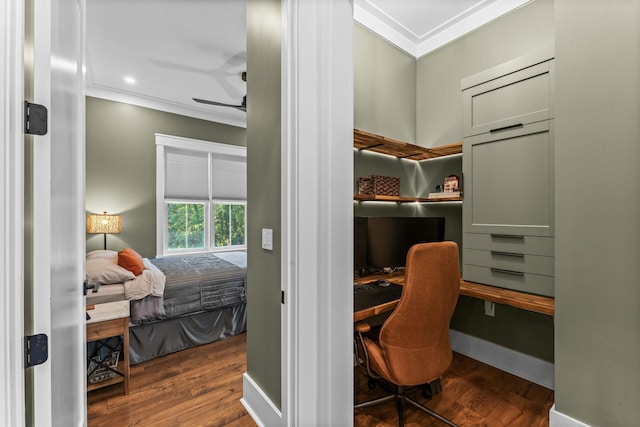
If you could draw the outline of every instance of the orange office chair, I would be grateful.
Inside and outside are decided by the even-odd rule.
[[[359,342],[364,354],[364,363],[370,378],[380,378],[393,386],[396,394],[356,404],[354,408],[363,408],[395,399],[398,412],[400,427],[404,426],[404,407],[407,402],[450,426],[457,425],[405,395],[405,391],[408,387],[419,386],[438,381],[451,364],[452,354],[449,332],[449,324],[458,298],[460,283],[459,258],[457,243],[451,242],[415,244],[408,252],[405,270],[405,282],[399,303],[381,327],[377,342],[363,335],[370,330],[370,326],[363,322],[356,325]]]

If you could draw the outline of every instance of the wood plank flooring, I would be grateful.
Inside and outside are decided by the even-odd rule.
[[[406,393],[415,400],[460,426],[487,427],[545,427],[549,426],[548,415],[554,399],[553,391],[460,354],[454,353],[452,365],[442,379],[442,392],[429,400],[423,397],[419,389]],[[355,410],[355,426],[364,427],[384,427],[397,425],[397,414],[394,401],[390,401],[377,406]],[[442,427],[443,424],[414,407],[408,405],[405,409],[405,427]],[[379,386],[372,390],[367,388],[367,378],[362,374],[362,369],[358,368],[356,372],[355,402],[362,402],[388,394]]]
[[[242,375],[246,370],[246,333],[214,343],[186,350],[136,365],[131,367],[130,393],[124,396],[122,385],[116,385],[93,391],[88,394],[88,427],[123,427],[127,426],[146,427],[169,427],[230,426],[234,427],[257,426],[239,401],[242,396]]]
[[[184,427],[214,426],[251,427],[257,426],[239,401],[242,396],[242,375],[246,370],[246,335],[242,334],[215,343],[183,351],[131,367],[131,393],[125,397],[121,384],[93,391],[88,396],[88,427],[123,427],[127,426]],[[428,401],[418,392],[410,395],[418,401],[462,426],[481,426],[494,427],[509,426],[548,427],[548,412],[553,402],[553,391],[534,384],[459,354],[454,354],[454,360],[451,368],[442,380],[443,392]],[[355,427],[384,427],[398,425],[394,402],[388,402],[379,406],[356,410],[354,420]],[[385,394],[379,387],[370,391],[360,369],[353,371],[356,379],[356,402]],[[411,406],[406,409],[406,427],[443,426]]]

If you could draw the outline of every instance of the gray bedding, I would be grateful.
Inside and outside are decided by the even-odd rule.
[[[132,302],[131,311],[132,323],[141,323],[158,320],[170,319],[231,306],[246,302],[245,278],[246,274],[246,252],[231,252],[218,256],[211,253],[195,254],[157,258],[149,260],[167,276],[163,298],[147,297],[137,302]]]

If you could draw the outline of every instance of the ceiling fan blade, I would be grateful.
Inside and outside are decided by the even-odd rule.
[[[246,112],[246,96],[245,96],[241,105],[236,105],[224,103],[208,100],[196,98],[191,98],[195,101],[199,103],[207,104],[211,105],[229,107],[235,108],[240,110]]]

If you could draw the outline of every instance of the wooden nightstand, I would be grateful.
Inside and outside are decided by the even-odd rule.
[[[113,377],[100,382],[90,383],[88,369],[87,388],[88,391],[119,383],[124,383],[124,389],[125,395],[129,393],[130,368],[129,355],[129,300],[113,302],[101,304],[96,304],[92,310],[87,311],[90,317],[86,322],[86,342],[100,341],[104,352],[111,354],[115,351],[120,351],[117,365],[114,369],[104,368],[107,364],[97,366],[107,373],[113,372]],[[115,347],[103,343],[102,341],[113,337],[119,337],[122,336],[122,341]],[[88,354],[87,366],[92,365],[94,368],[96,363],[91,361],[92,355]]]

